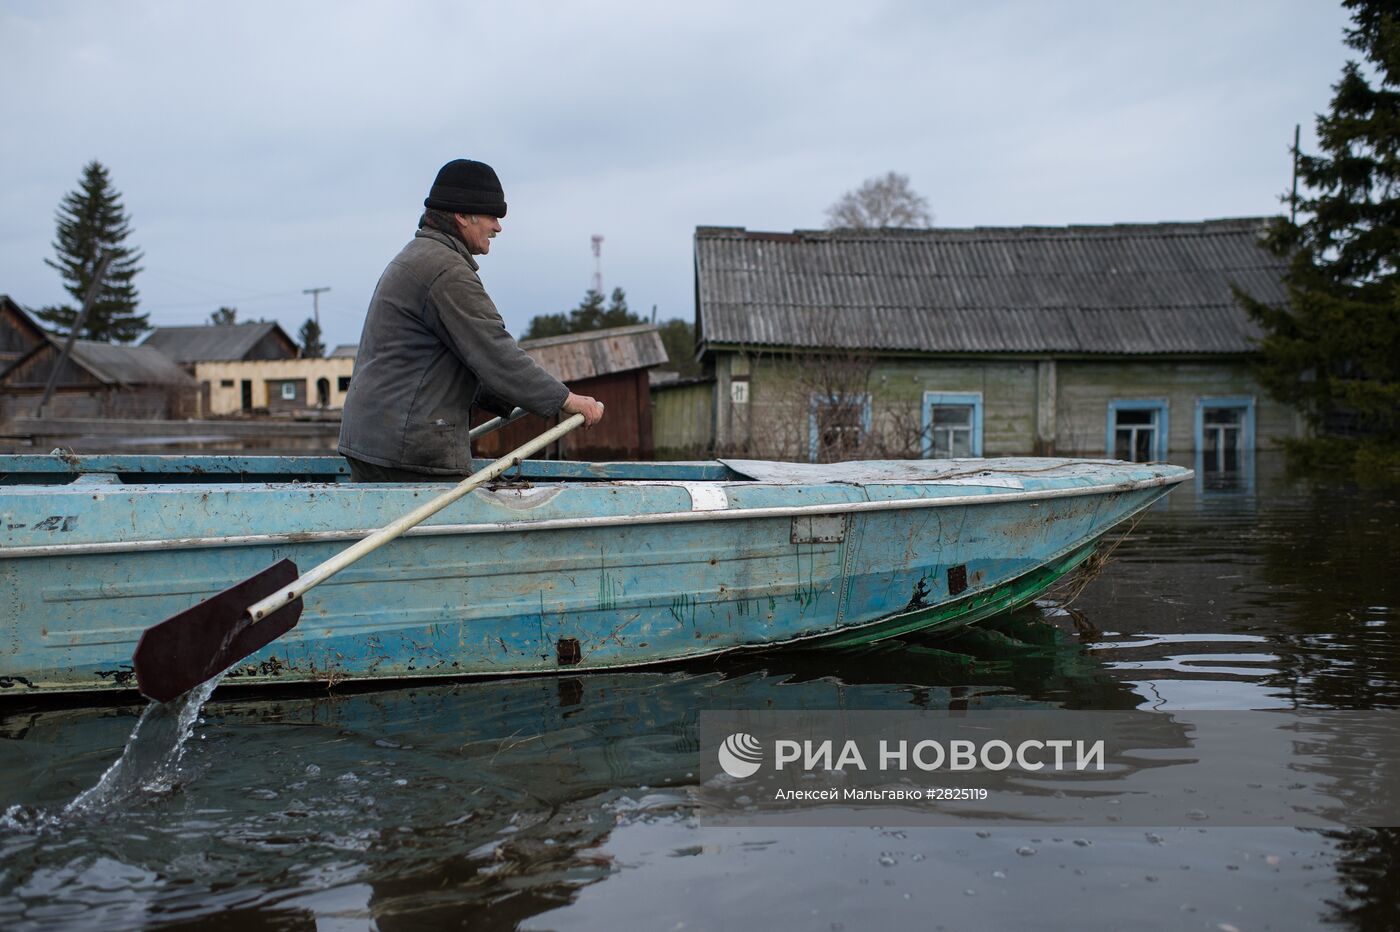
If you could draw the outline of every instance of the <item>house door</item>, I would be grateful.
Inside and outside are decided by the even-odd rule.
[[[252,390],[253,384],[251,380],[245,379],[241,381],[241,410],[246,411],[250,411],[253,406]]]

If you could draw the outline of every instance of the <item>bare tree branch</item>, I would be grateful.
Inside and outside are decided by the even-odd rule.
[[[829,229],[914,228],[932,226],[933,218],[926,199],[911,188],[909,176],[891,171],[884,175],[868,179],[859,187],[842,195],[827,211]]]
[[[833,315],[813,314],[805,329],[814,346],[782,349],[746,348],[751,370],[757,377],[748,403],[730,405],[731,440],[718,453],[723,456],[829,463],[848,460],[922,457],[929,446],[929,432],[923,422],[921,399],[888,397],[876,375],[878,356],[868,349],[852,345],[848,335],[840,333]]]

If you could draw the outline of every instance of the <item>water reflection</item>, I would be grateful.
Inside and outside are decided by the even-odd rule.
[[[1346,895],[1331,902],[1324,918],[1328,922],[1347,925],[1359,930],[1392,930],[1400,927],[1400,897],[1396,896],[1395,881],[1400,875],[1400,828],[1362,829],[1328,834],[1336,844],[1338,873]]]
[[[984,928],[1037,916],[1080,915],[1087,900],[1106,925],[1307,926],[1325,919],[1362,928],[1394,927],[1397,837],[1393,831],[1197,830],[1084,832],[1071,838],[1039,830],[926,830],[895,839],[889,830],[708,830],[695,826],[683,792],[693,779],[696,715],[706,709],[1224,708],[1374,709],[1400,706],[1400,651],[1394,639],[1400,512],[1396,493],[1298,481],[1261,454],[1250,479],[1231,487],[1182,489],[1150,511],[1107,568],[1075,600],[944,639],[917,638],[860,648],[753,655],[675,671],[512,680],[372,693],[215,702],[208,706],[172,789],[97,820],[73,819],[36,832],[37,813],[57,813],[117,759],[139,709],[3,712],[0,807],[21,806],[0,829],[0,924],[7,928],[180,923],[300,926],[335,921],[383,928],[675,925],[719,926],[740,916],[767,925],[910,924]]]
[[[1195,475],[1195,488],[1197,497],[1225,495],[1250,496],[1254,494],[1256,477],[1255,454],[1253,450],[1237,451],[1232,449],[1226,454],[1218,450],[1197,452],[1193,465]]]
[[[1137,700],[1063,633],[1034,613],[952,638],[891,642],[842,653],[837,677],[829,652],[774,654],[677,672],[603,674],[579,678],[534,678],[324,697],[212,702],[180,773],[178,795],[156,795],[102,819],[69,818],[47,828],[40,825],[112,760],[127,735],[136,709],[29,712],[0,719],[13,763],[0,781],[4,799],[22,804],[0,842],[6,872],[0,890],[0,922],[17,922],[70,914],[103,921],[186,919],[217,909],[225,916],[292,908],[299,897],[329,886],[377,917],[380,929],[446,922],[467,906],[485,909],[503,926],[567,901],[577,889],[618,869],[598,848],[618,825],[659,818],[690,818],[684,787],[695,784],[698,712],[707,709],[1049,708],[1073,700],[1130,709]]]

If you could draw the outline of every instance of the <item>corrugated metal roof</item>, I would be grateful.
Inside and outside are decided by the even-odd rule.
[[[649,324],[582,332],[520,342],[521,347],[538,363],[557,378],[566,382],[664,364],[668,358],[657,327]]]
[[[282,328],[275,322],[251,322],[231,324],[161,327],[155,328],[141,344],[158,350],[178,363],[241,360],[269,333]],[[294,346],[293,341],[282,331],[282,336]]]
[[[358,350],[358,344],[340,344],[335,347],[329,355],[330,358],[356,358]]]
[[[1269,303],[1287,299],[1280,279],[1286,263],[1257,244],[1269,218],[1246,218],[1185,223],[1095,226],[757,233],[738,228],[699,227],[695,239],[700,335],[709,344],[773,345],[933,352],[1238,353],[1254,351],[1259,331],[1232,298],[1231,283]]]
[[[198,383],[174,362],[158,350],[143,343],[137,346],[120,345],[96,341],[75,340],[71,352],[73,362],[83,367],[105,384],[144,385],[164,384],[188,388],[194,387]],[[50,335],[49,339],[56,352],[61,352],[66,339]]]
[[[191,388],[199,383],[157,349],[145,345],[133,346],[78,339],[74,340],[70,355],[72,362],[85,369],[104,384],[144,385],[167,384]],[[62,352],[68,337],[50,333],[41,327],[16,303],[6,295],[0,295],[0,304],[52,346],[55,357]],[[41,342],[23,358],[27,359],[43,349]]]
[[[46,332],[19,304],[11,299],[8,295],[0,294],[0,308],[10,313],[17,322],[20,327],[28,332],[31,339],[40,340]]]

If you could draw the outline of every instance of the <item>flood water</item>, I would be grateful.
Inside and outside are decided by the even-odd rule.
[[[1099,928],[1231,930],[1400,927],[1400,830],[933,828],[726,828],[702,825],[686,801],[697,763],[696,716],[705,709],[945,709],[986,705],[1086,709],[1393,709],[1400,706],[1396,569],[1400,566],[1400,490],[1290,479],[1280,463],[1261,456],[1251,476],[1185,486],[1151,510],[1068,612],[1049,604],[980,630],[847,650],[772,654],[656,672],[499,681],[275,699],[216,699],[206,705],[178,764],[156,781],[76,801],[121,756],[140,707],[0,712],[0,928],[171,927],[313,929],[631,929]]]

